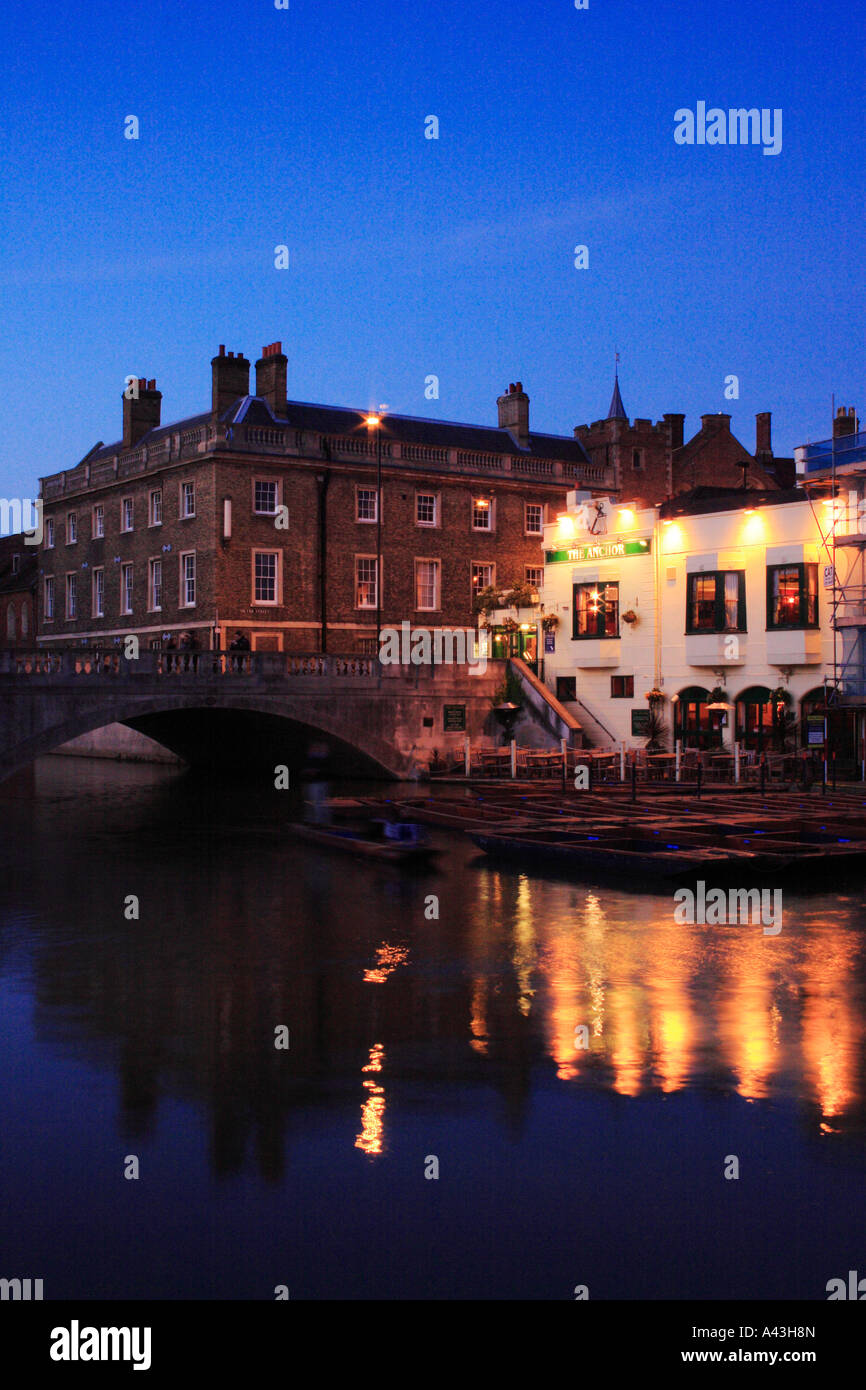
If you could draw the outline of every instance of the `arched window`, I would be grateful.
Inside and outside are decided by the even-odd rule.
[[[763,752],[772,746],[775,725],[773,704],[770,689],[762,686],[754,686],[746,689],[736,699],[736,738],[745,748]]]
[[[28,607],[26,601],[22,604],[21,613],[21,632],[22,636],[27,636],[29,632],[29,620]]]
[[[16,627],[14,605],[10,602],[7,607],[6,620],[6,625],[7,639],[14,642],[16,635]]]
[[[722,726],[723,712],[709,710],[710,694],[705,688],[694,686],[680,691],[675,707],[675,738],[682,742],[683,747],[701,749],[722,747]]]
[[[632,455],[632,466],[635,471],[641,471],[643,465],[642,460],[642,452],[638,449],[634,449]]]
[[[801,699],[801,741],[804,746],[823,749],[825,741],[826,722],[825,689],[821,685],[806,693]]]

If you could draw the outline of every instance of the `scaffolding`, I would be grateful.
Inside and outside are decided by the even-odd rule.
[[[806,464],[802,484],[809,499],[828,564],[824,575],[829,574],[832,597],[831,625],[834,633],[834,667],[832,684],[827,684],[827,705],[866,707],[866,434],[854,433],[837,437],[834,425],[834,436],[825,443],[798,450],[799,462]]]

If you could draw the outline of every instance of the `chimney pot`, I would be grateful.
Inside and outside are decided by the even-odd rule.
[[[225,354],[225,345],[219,345],[219,356],[224,358]]]
[[[261,357],[256,364],[256,395],[266,401],[275,415],[282,418],[287,414],[287,360],[281,349],[281,342],[273,342],[263,347]]]

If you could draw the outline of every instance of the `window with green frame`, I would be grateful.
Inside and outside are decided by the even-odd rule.
[[[818,628],[818,565],[812,562],[767,566],[767,629]]]
[[[689,573],[687,588],[686,634],[737,632],[746,632],[745,570],[730,571],[706,571]]]

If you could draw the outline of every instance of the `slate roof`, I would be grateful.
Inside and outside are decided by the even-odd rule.
[[[741,507],[775,506],[808,500],[808,494],[800,488],[780,489],[731,488],[710,486],[699,486],[665,501],[658,508],[661,517],[672,517],[680,515],[701,514],[735,510]]]
[[[509,430],[388,413],[384,415],[383,438],[407,443],[499,454],[520,454],[529,458],[556,459],[583,465],[591,461],[577,438],[530,431],[528,448],[519,448]],[[296,429],[329,435],[366,436],[365,419],[368,411],[292,401],[288,401],[286,418],[276,417],[265,399],[246,395],[238,399],[219,416],[220,423],[227,428],[241,424],[257,427]],[[208,412],[152,429],[140,439],[135,447],[152,445],[171,433],[193,429],[208,423],[213,416]],[[121,441],[102,447],[87,460],[92,463],[125,451]]]

